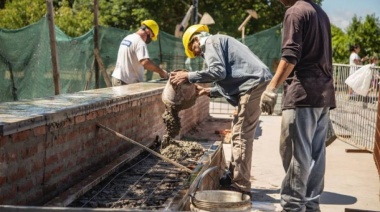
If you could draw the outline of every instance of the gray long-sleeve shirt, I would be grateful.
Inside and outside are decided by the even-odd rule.
[[[261,83],[271,80],[272,76],[267,66],[246,46],[237,40],[229,36],[223,35],[211,35],[205,42],[203,49],[203,55],[207,68],[206,70],[190,72],[188,76],[191,83],[197,83],[214,82],[215,86],[211,90],[210,97],[224,96],[230,104],[237,107],[239,100],[239,96],[252,88],[256,87]]]

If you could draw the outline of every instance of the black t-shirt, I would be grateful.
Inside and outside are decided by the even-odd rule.
[[[282,58],[296,66],[284,84],[284,90],[283,109],[288,109],[298,107],[329,107],[336,108],[335,97],[335,93],[333,83],[332,54],[331,35],[330,20],[324,11],[316,4],[308,0],[300,0],[287,10],[285,14],[283,25]]]

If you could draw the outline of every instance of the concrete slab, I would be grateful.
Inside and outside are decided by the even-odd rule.
[[[321,210],[324,212],[343,212],[347,209],[355,209],[369,211],[380,211],[379,190],[379,179],[372,154],[366,153],[348,153],[344,150],[356,148],[338,139],[327,148],[327,162],[325,178],[325,188],[321,198]],[[279,141],[281,120],[281,116],[266,116],[261,116],[259,125],[256,134],[253,150],[252,175],[253,211],[281,211],[280,198],[279,194],[282,180],[285,175],[279,154]],[[224,144],[226,160],[230,159],[231,144]]]

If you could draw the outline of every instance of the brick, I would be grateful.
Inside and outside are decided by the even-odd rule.
[[[62,161],[63,160],[69,157],[72,151],[77,151],[73,149],[66,149],[66,150],[59,152],[59,157]]]
[[[25,177],[26,176],[26,172],[25,168],[19,167],[14,173],[10,173],[9,177],[8,181],[9,179],[9,182],[15,182]]]
[[[107,114],[113,113],[112,108],[110,107],[106,107],[105,112]]]
[[[57,163],[58,159],[57,155],[55,154],[52,155],[46,158],[46,162],[45,160],[46,166],[50,166],[49,165]]]
[[[51,172],[52,175],[55,176],[61,175],[63,173],[62,170],[64,169],[63,165],[58,165],[58,166],[54,168]]]
[[[71,126],[75,124],[74,119],[75,118],[68,118],[63,121],[63,126],[61,127],[65,127],[63,128]]]
[[[95,110],[94,112],[90,112],[90,113],[86,115],[86,120],[92,120],[97,118],[98,116],[97,112]]]
[[[9,187],[9,186],[6,188],[2,187],[2,189],[0,189],[0,204],[5,204],[10,205],[15,203],[13,202],[16,198],[17,194],[16,187]]]
[[[65,137],[65,141],[68,142],[70,142],[76,140],[78,136],[78,132],[76,130],[74,131],[68,132]]]
[[[18,159],[21,160],[19,159],[24,159],[28,156],[25,155],[27,155],[27,151],[26,148],[22,147],[23,148],[19,148],[17,152],[18,156],[17,160]]]
[[[13,162],[16,161],[17,157],[17,150],[13,149],[12,150],[8,150],[6,153],[6,160],[9,164],[9,162]]]
[[[75,118],[75,122],[76,124],[84,122],[86,119],[84,115],[79,115],[81,116],[76,116]]]
[[[9,136],[0,136],[0,148],[3,147],[7,145],[9,141]]]
[[[41,159],[35,159],[37,160],[33,160],[32,169],[34,173],[38,172],[40,169],[41,171],[44,166],[44,161]]]
[[[34,156],[38,151],[38,147],[37,145],[33,145],[31,146],[26,149],[26,153],[25,158],[28,158]]]
[[[97,116],[100,117],[104,116],[105,113],[106,115],[106,110],[104,109],[99,110],[97,112]]]
[[[27,192],[28,191],[32,188],[33,188],[34,185],[31,179],[27,179],[23,182],[21,182],[17,189],[18,192],[23,193]]]
[[[0,176],[0,187],[2,187],[6,182],[7,177],[5,176]]]
[[[54,139],[53,141],[53,145],[61,145],[61,144],[65,143],[66,139],[65,140],[65,135],[63,134],[58,134],[60,135],[56,135],[52,138]]]
[[[23,131],[13,134],[12,137],[14,143],[21,142],[27,140],[30,135],[30,131],[28,130],[24,130],[26,131]]]
[[[47,126],[43,125],[45,126],[40,126],[33,129],[33,132],[35,136],[38,136],[46,134],[47,130]]]

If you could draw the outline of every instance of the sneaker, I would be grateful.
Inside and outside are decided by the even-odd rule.
[[[231,173],[227,168],[225,172],[219,180],[219,184],[223,187],[230,187],[232,183],[232,178]]]

